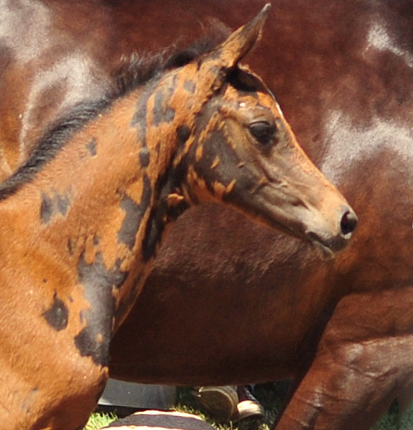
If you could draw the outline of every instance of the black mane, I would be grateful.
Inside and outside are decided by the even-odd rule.
[[[169,70],[175,69],[186,65],[211,51],[228,36],[229,30],[224,26],[214,22],[213,30],[207,35],[197,40],[188,47],[184,49],[178,49],[174,46],[158,54],[149,56],[133,54],[128,58],[123,58],[123,63],[115,73],[115,80],[117,84],[116,92],[118,96],[133,90]]]
[[[123,63],[113,76],[114,89],[97,100],[77,104],[68,115],[59,120],[47,131],[26,163],[0,185],[0,201],[14,194],[25,184],[33,180],[35,176],[45,165],[52,160],[65,145],[73,134],[81,129],[100,113],[111,106],[114,101],[149,81],[157,78],[167,71],[184,66],[215,48],[224,38],[227,32],[223,27],[215,26],[216,30],[206,37],[201,38],[184,50],[170,49],[156,55],[146,56],[134,54],[128,59],[123,59]]]

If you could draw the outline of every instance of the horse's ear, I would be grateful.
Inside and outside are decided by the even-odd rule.
[[[210,54],[219,59],[220,64],[216,64],[217,67],[229,69],[235,66],[252,48],[260,35],[265,22],[268,16],[271,4],[267,3],[254,19],[234,32],[220,45]]]
[[[259,37],[270,10],[271,4],[267,3],[254,19],[234,32],[222,43],[199,59],[197,73],[196,77],[197,81],[197,88],[209,95],[220,89],[227,77],[228,73],[236,67],[238,62],[250,51]]]

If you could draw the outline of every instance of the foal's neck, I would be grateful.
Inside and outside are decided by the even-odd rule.
[[[182,152],[189,135],[182,114],[174,106],[182,102],[187,107],[190,94],[185,91],[179,97],[172,72],[169,77],[155,83],[149,83],[118,100],[92,120],[81,130],[74,134],[56,155],[37,172],[34,178],[1,204],[6,211],[20,212],[23,207],[28,208],[21,222],[21,235],[30,243],[37,243],[39,253],[53,251],[55,261],[53,270],[72,271],[66,285],[60,281],[59,290],[69,293],[74,283],[83,284],[86,298],[91,302],[96,292],[86,284],[100,285],[99,276],[115,300],[114,306],[120,319],[126,313],[149,271],[149,264],[155,255],[166,225],[186,207],[176,179],[177,153]],[[45,261],[40,257],[39,265],[46,265]],[[51,269],[47,266],[40,270]]]

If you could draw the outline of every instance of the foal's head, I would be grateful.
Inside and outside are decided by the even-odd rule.
[[[312,164],[298,145],[293,134],[272,94],[259,77],[239,63],[252,47],[258,38],[269,10],[269,4],[252,21],[229,36],[227,40],[213,50],[172,73],[173,87],[179,89],[175,98],[171,97],[169,107],[174,106],[174,120],[178,120],[179,147],[174,160],[174,168],[185,178],[179,186],[187,201],[194,203],[204,201],[224,201],[259,221],[314,243],[329,253],[342,248],[355,227],[356,217],[346,201]],[[179,97],[184,93],[190,97]],[[164,104],[163,113],[168,112]]]

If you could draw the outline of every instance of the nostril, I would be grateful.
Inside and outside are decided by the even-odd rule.
[[[353,232],[355,229],[358,221],[357,217],[354,212],[350,211],[346,211],[343,215],[340,223],[342,234],[346,236]]]

